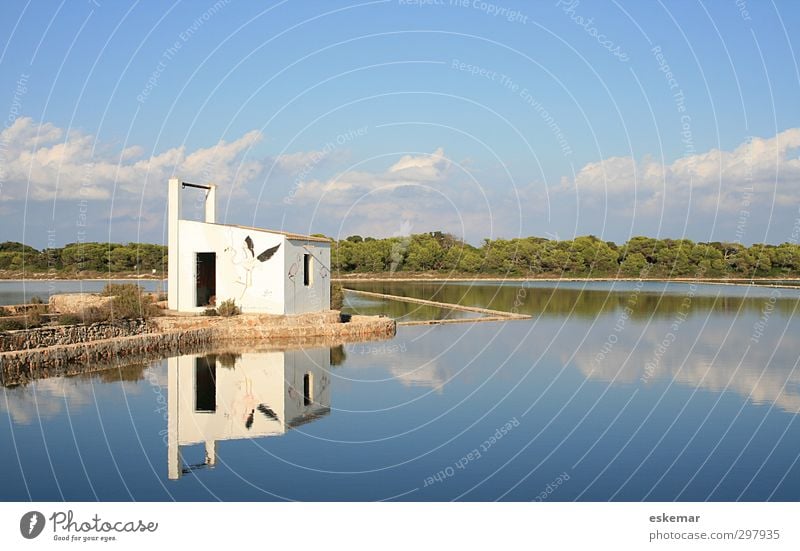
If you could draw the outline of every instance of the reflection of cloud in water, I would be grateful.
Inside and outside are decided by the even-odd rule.
[[[714,392],[734,391],[757,405],[773,404],[787,412],[800,414],[800,369],[793,369],[800,349],[800,339],[793,336],[763,335],[757,344],[750,340],[751,327],[734,327],[725,341],[726,330],[705,328],[697,335],[687,327],[656,361],[656,349],[669,331],[669,325],[650,326],[642,335],[639,345],[635,348],[621,337],[600,362],[595,357],[607,334],[597,329],[597,339],[592,335],[576,355],[574,363],[589,378],[608,382],[645,384],[649,381],[666,380]],[[645,368],[649,362],[654,366],[649,375]],[[630,334],[629,342],[633,343],[638,335]]]
[[[0,409],[8,412],[16,424],[30,424],[39,417],[51,418],[63,412],[65,400],[70,408],[78,408],[88,405],[93,400],[91,387],[87,385],[85,380],[61,377],[57,378],[39,380],[32,384],[8,389],[4,389],[5,399],[0,400]]]
[[[390,373],[405,386],[419,386],[434,389],[441,394],[444,385],[455,375],[455,368],[443,366],[434,361],[429,361],[419,365],[413,365],[395,364],[390,367]]]
[[[149,385],[166,387],[166,370],[157,365],[148,369],[145,364],[135,363],[101,371],[65,377],[66,376],[39,379],[23,385],[3,389],[4,397],[0,399],[0,411],[7,411],[15,423],[28,424],[39,418],[52,418],[61,414],[66,414],[65,403],[71,411],[76,411],[94,402],[93,385],[119,384],[126,394],[137,394],[144,391],[146,387],[143,383],[147,381]]]

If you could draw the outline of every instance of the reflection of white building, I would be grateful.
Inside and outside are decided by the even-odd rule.
[[[188,355],[168,359],[168,458],[170,479],[178,479],[183,471],[180,447],[203,444],[206,450],[204,465],[213,466],[216,462],[216,446],[218,441],[282,435],[289,429],[326,415],[330,410],[330,350],[326,348],[268,352],[247,352],[240,355],[224,354]]]
[[[215,214],[216,186],[191,184],[174,179],[169,179],[168,305],[170,309],[185,312],[200,312],[210,305],[231,299],[245,312],[281,314],[299,314],[330,309],[330,240],[326,238],[216,223]],[[202,200],[204,221],[184,220],[182,214],[182,191],[186,188],[198,188],[206,195]]]

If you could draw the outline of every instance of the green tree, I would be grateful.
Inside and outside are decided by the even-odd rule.
[[[634,253],[629,253],[620,265],[620,271],[624,274],[630,276],[640,276],[648,265],[647,258],[641,253],[638,252]]]

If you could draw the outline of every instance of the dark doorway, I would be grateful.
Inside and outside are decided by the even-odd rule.
[[[196,257],[196,306],[214,306],[216,291],[216,257],[215,253],[197,253]]]
[[[212,413],[216,411],[216,356],[198,357],[195,362],[195,411]]]

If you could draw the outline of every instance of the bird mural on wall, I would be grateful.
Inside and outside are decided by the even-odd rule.
[[[254,244],[252,238],[248,235],[245,239],[245,244],[250,254],[251,258],[254,257],[259,261],[263,263],[273,257],[279,248],[280,244],[265,250],[259,254],[255,256],[254,248]]]
[[[280,244],[268,248],[256,255],[255,245],[251,236],[247,235],[244,240],[241,246],[238,250],[232,244],[224,249],[231,255],[231,262],[237,269],[242,271],[237,282],[244,286],[239,299],[241,301],[247,291],[252,285],[252,272],[256,267],[272,258],[280,248]],[[231,235],[231,242],[234,240]]]
[[[254,424],[255,418],[255,412],[256,410],[263,414],[267,419],[280,423],[280,420],[278,416],[267,404],[261,403],[255,409],[251,409],[247,415],[245,421],[245,429],[250,430]]]
[[[269,419],[280,422],[278,415],[267,405],[262,403],[258,405],[257,410]]]

